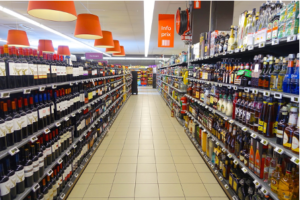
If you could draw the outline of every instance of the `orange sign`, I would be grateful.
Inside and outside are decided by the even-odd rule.
[[[174,15],[172,14],[159,14],[158,19],[159,20],[158,25],[158,47],[166,47],[164,48],[170,47],[174,47]]]
[[[201,7],[201,1],[194,1],[194,9],[200,9]]]

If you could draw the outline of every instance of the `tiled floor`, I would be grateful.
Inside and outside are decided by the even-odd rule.
[[[112,126],[107,136],[100,146],[69,196],[67,200],[168,200],[227,200],[227,197],[186,135],[183,129],[175,118],[171,117],[170,110],[157,91],[149,87],[139,87],[139,95],[132,95]]]

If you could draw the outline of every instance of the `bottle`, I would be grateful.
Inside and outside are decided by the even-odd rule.
[[[31,152],[31,159],[33,163],[33,178],[34,182],[37,182],[38,181],[40,177],[39,170],[39,157],[36,155],[35,150],[35,146],[33,145],[30,146]]]
[[[292,143],[292,134],[295,129],[296,124],[298,119],[298,108],[296,107],[291,107],[290,112],[288,126],[285,128],[283,136],[283,147],[289,149],[291,149]]]
[[[19,114],[16,110],[16,101],[12,101],[11,103],[12,109],[12,115],[14,127],[14,142],[19,142],[21,141],[23,137],[22,136],[22,124],[20,120],[21,116]]]
[[[6,126],[5,126],[6,124],[4,119],[2,119],[2,116],[5,117],[3,116],[5,116],[3,108],[3,102],[1,102],[0,105],[1,108],[0,108],[3,114],[3,115],[1,115],[0,118],[0,149],[1,151],[6,149],[7,147],[6,132]],[[6,109],[7,111],[7,108]]]
[[[270,161],[268,176],[268,184],[272,183],[271,182],[271,178],[273,173],[276,168],[276,159],[277,161],[276,155],[276,151],[273,151],[273,155]]]
[[[44,196],[44,198],[45,200],[49,199],[49,195],[48,190],[46,183],[46,179],[45,177],[42,181],[42,192]]]
[[[269,170],[270,164],[272,157],[272,150],[273,150],[271,145],[268,145],[268,153],[264,161],[264,168],[263,181],[267,183],[268,182],[269,174]]]
[[[267,112],[264,118],[263,133],[264,137],[270,138],[276,136],[274,135],[275,133],[274,126],[276,119],[276,111],[274,103],[273,97],[269,97],[268,108],[267,107]]]
[[[259,123],[258,132],[259,134],[263,134],[264,130],[264,122],[268,112],[267,108],[268,109],[266,98],[264,96],[265,100],[264,98],[262,109],[260,110],[259,117]]]
[[[283,81],[283,92],[290,93],[291,93],[291,81],[292,75],[294,72],[294,63],[295,55],[293,54],[289,54],[288,63],[288,67],[285,75]]]
[[[298,52],[297,57],[296,65],[294,71],[294,72],[291,76],[291,93],[294,94],[300,95],[299,94],[299,58],[300,56]]]
[[[238,189],[238,193],[237,193],[240,200],[245,200],[245,198],[248,194],[247,188],[248,189],[245,184],[245,179],[243,178],[239,181],[240,187]]]
[[[231,94],[230,96],[229,94],[226,106],[226,113],[225,111],[226,116],[227,116],[231,117],[233,112],[233,106]]]
[[[285,75],[287,71],[287,61],[288,60],[284,59],[283,59],[282,63],[283,61],[282,67],[278,75],[277,90],[279,92],[283,92],[283,81],[285,77]]]
[[[24,179],[25,181],[24,172],[24,168],[21,164],[20,166],[19,155],[19,153],[16,153],[15,156],[15,169],[16,179],[17,177],[16,182],[16,186],[17,194],[20,194],[24,192],[25,188],[25,184]]]
[[[32,111],[28,108],[28,99],[26,98],[24,98],[24,112],[26,113],[27,123],[27,130],[29,135],[33,134],[34,133],[33,126],[33,115]]]
[[[291,183],[293,183],[291,178],[292,164],[293,163],[288,163],[286,169],[285,176],[282,176],[279,181],[278,188],[278,192],[277,192],[279,200],[280,199],[290,199],[292,198],[293,190],[295,186]]]
[[[49,135],[50,133],[43,135],[45,136],[46,148],[46,154],[43,155],[47,157],[47,164],[46,166],[51,164],[52,162],[52,151],[51,149],[52,145],[50,140],[49,142]]]
[[[299,154],[299,129],[300,123],[300,119],[298,116],[297,126],[292,135],[292,144],[291,148],[292,152],[297,153],[295,154]]]
[[[30,97],[29,99],[31,114],[32,112],[32,122],[33,132],[37,132],[39,130],[38,125],[38,113],[36,107],[34,106],[33,97]]]
[[[10,182],[9,177],[5,176],[4,173],[3,165],[1,162],[0,167],[0,191],[1,199],[4,200],[11,200],[10,191]]]
[[[33,163],[31,159],[30,161],[29,154],[29,150],[27,149],[25,149],[25,158],[24,167],[25,183],[25,187],[30,187],[32,186],[34,182],[33,175]]]
[[[4,47],[2,45],[0,48],[0,89],[2,90],[7,88],[7,77],[6,64],[6,60],[4,51]]]
[[[257,88],[259,88],[259,77],[262,71],[262,65],[263,59],[262,61],[262,56],[260,53],[256,58],[256,60],[254,60],[254,69],[252,71],[251,82],[251,86]]]
[[[17,178],[14,170],[11,169],[10,160],[10,159],[8,156],[5,161],[6,165],[6,174],[9,179],[10,195],[12,200],[13,199],[15,198],[17,194],[16,189],[16,184]]]
[[[283,134],[286,127],[287,127],[289,115],[288,114],[288,110],[286,106],[284,106],[280,109],[279,114],[279,116],[278,123],[276,131],[276,143],[282,145],[283,145]]]
[[[269,65],[264,77],[263,88],[263,89],[267,90],[271,89],[270,88],[271,72],[272,73],[274,69],[273,56],[270,56],[269,59]]]
[[[270,90],[273,91],[277,91],[278,79],[279,71],[280,73],[282,63],[281,62],[279,59],[276,59],[275,62],[275,64],[273,72],[271,73],[270,82]]]
[[[40,147],[40,142],[36,142],[35,145],[35,150],[36,150],[39,163],[39,176],[41,177],[44,173],[44,157],[43,152]]]
[[[278,193],[279,182],[282,176],[281,166],[282,162],[282,158],[280,157],[279,156],[278,161],[276,167],[276,168],[273,172],[271,178],[271,191],[275,193],[275,194],[279,194]]]
[[[254,156],[255,152],[254,145],[256,141],[254,138],[251,138],[250,141],[249,157],[249,168],[253,173],[255,169],[255,154]]]
[[[49,92],[47,95],[48,99],[48,103],[50,108],[50,124],[53,123],[54,123],[55,117],[54,110],[54,106],[55,108],[53,101],[51,100],[51,96]],[[52,91],[51,92],[52,94]]]
[[[263,60],[263,68],[259,76],[259,88],[263,89],[264,87],[264,82],[265,76],[267,72],[268,68],[268,62],[267,57],[264,57]]]
[[[6,134],[7,145],[8,147],[13,145],[14,143],[14,129],[13,118],[11,116],[10,109],[8,113],[8,106],[9,104],[9,109],[11,104],[10,100],[8,100],[7,103],[3,103],[3,113],[5,122]]]
[[[225,114],[226,110],[227,101],[226,94],[223,96],[223,100],[221,106],[221,112]]]
[[[235,104],[234,105],[234,118],[232,118],[238,120],[239,118],[239,112],[240,104],[242,100],[242,92],[238,92],[240,93],[236,93],[236,97],[237,99]]]
[[[15,70],[15,65],[13,55],[12,48],[7,46],[7,50],[8,48],[7,52],[9,55],[8,59],[6,61],[7,80],[7,88],[15,88],[16,86],[16,80],[17,74]],[[4,47],[4,52],[6,48],[6,47]]]
[[[21,125],[22,127],[22,136],[23,140],[25,137],[26,139],[29,133],[28,130],[28,126],[27,115],[22,108],[22,101],[20,98],[18,101],[18,109],[20,117],[20,119],[19,123],[23,125]],[[32,134],[31,132],[30,134]]]

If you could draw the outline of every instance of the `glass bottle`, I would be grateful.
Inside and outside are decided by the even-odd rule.
[[[264,57],[263,60],[263,68],[259,76],[259,88],[263,89],[264,87],[264,82],[265,76],[267,72],[268,68],[268,62],[267,57]]]
[[[293,54],[289,54],[289,56],[288,67],[285,75],[283,81],[283,92],[290,93],[291,93],[291,81],[292,75],[294,72],[294,63],[295,55]]]
[[[263,104],[260,111],[259,112],[259,121],[258,132],[259,134],[263,134],[264,124],[265,115],[267,114],[267,107],[268,109],[266,97],[264,97]]]
[[[269,100],[268,105],[267,112],[264,119],[263,135],[266,137],[270,138],[274,136],[273,134],[274,132],[274,125],[276,118],[276,111],[273,98],[274,97],[270,97]]]
[[[273,91],[277,91],[278,76],[281,69],[281,65],[282,65],[281,61],[278,59],[276,59],[275,62],[275,64],[273,72],[271,73],[270,80],[270,90]]]
[[[298,118],[298,108],[296,107],[291,107],[290,112],[288,126],[285,128],[283,136],[283,147],[289,149],[291,149],[292,143],[292,135],[295,129],[295,126],[297,122]]]
[[[282,63],[282,67],[278,75],[277,87],[277,91],[279,92],[283,92],[283,82],[285,75],[287,71],[287,60],[285,59],[283,59]]]
[[[296,65],[294,71],[294,72],[291,76],[291,93],[294,94],[300,95],[299,94],[299,58],[300,56],[298,52],[297,57]]]
[[[298,116],[297,126],[292,135],[292,146],[291,148],[292,152],[297,153],[295,154],[299,154],[299,129],[300,123],[300,119]]]
[[[251,86],[251,75],[252,73],[249,69],[249,63],[246,63],[245,68],[245,69],[241,78],[241,86],[242,86],[246,87]]]
[[[242,93],[240,92],[236,92],[235,94],[235,98],[233,102],[233,110],[232,119],[236,119],[238,118],[239,110],[239,106],[241,99]]]
[[[278,161],[276,167],[276,168],[273,172],[271,178],[271,187],[270,185],[272,192],[273,192],[277,194],[278,192],[278,190],[279,182],[282,176],[281,166],[282,164],[282,158],[280,157],[279,156]]]
[[[276,151],[273,151],[273,155],[270,161],[269,171],[268,176],[268,184],[272,183],[271,182],[271,178],[273,173],[276,168],[276,159],[277,161],[276,155]]]
[[[279,116],[277,128],[276,133],[276,143],[282,145],[283,145],[283,136],[284,130],[287,126],[289,116],[288,114],[288,110],[286,106],[284,106],[280,109],[279,114]]]
[[[232,98],[230,94],[228,97],[226,108],[226,114],[225,112],[226,116],[227,116],[231,117],[233,112],[233,107]]]
[[[34,182],[33,177],[33,163],[31,159],[29,157],[29,150],[27,149],[25,149],[25,160],[24,167],[25,181],[25,185],[26,187],[30,187],[32,186]]]
[[[17,193],[16,188],[16,184],[17,178],[14,170],[11,169],[10,159],[8,156],[5,160],[6,176],[10,177],[9,178],[10,183],[9,185],[10,189],[10,193],[11,199],[14,199],[16,197]]]
[[[268,145],[268,152],[266,157],[264,161],[264,168],[263,181],[267,183],[268,182],[269,172],[270,163],[272,158],[272,150],[273,150],[271,145]]]
[[[291,178],[292,164],[293,163],[288,163],[287,166],[285,174],[285,176],[282,176],[280,179],[278,186],[278,198],[281,199],[291,199],[292,197],[293,189],[294,185],[291,183],[293,183]]]
[[[273,72],[274,68],[273,56],[270,56],[269,59],[269,63],[268,68],[265,74],[264,79],[263,85],[263,89],[268,90],[270,89],[270,87],[271,73]]]
[[[263,59],[261,54],[260,54],[254,58],[256,58],[256,60],[254,60],[254,69],[252,71],[251,86],[257,88],[259,88],[259,77],[262,71]]]
[[[4,175],[4,172],[3,165],[1,162],[0,167],[0,191],[1,199],[4,200],[11,200],[10,193],[10,181],[8,176]]]

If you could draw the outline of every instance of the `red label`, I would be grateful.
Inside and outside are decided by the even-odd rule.
[[[201,1],[194,1],[194,9],[200,9],[201,7]]]
[[[158,19],[159,20],[158,25],[158,47],[168,47],[166,48],[174,47],[174,15],[172,14],[159,14]]]

